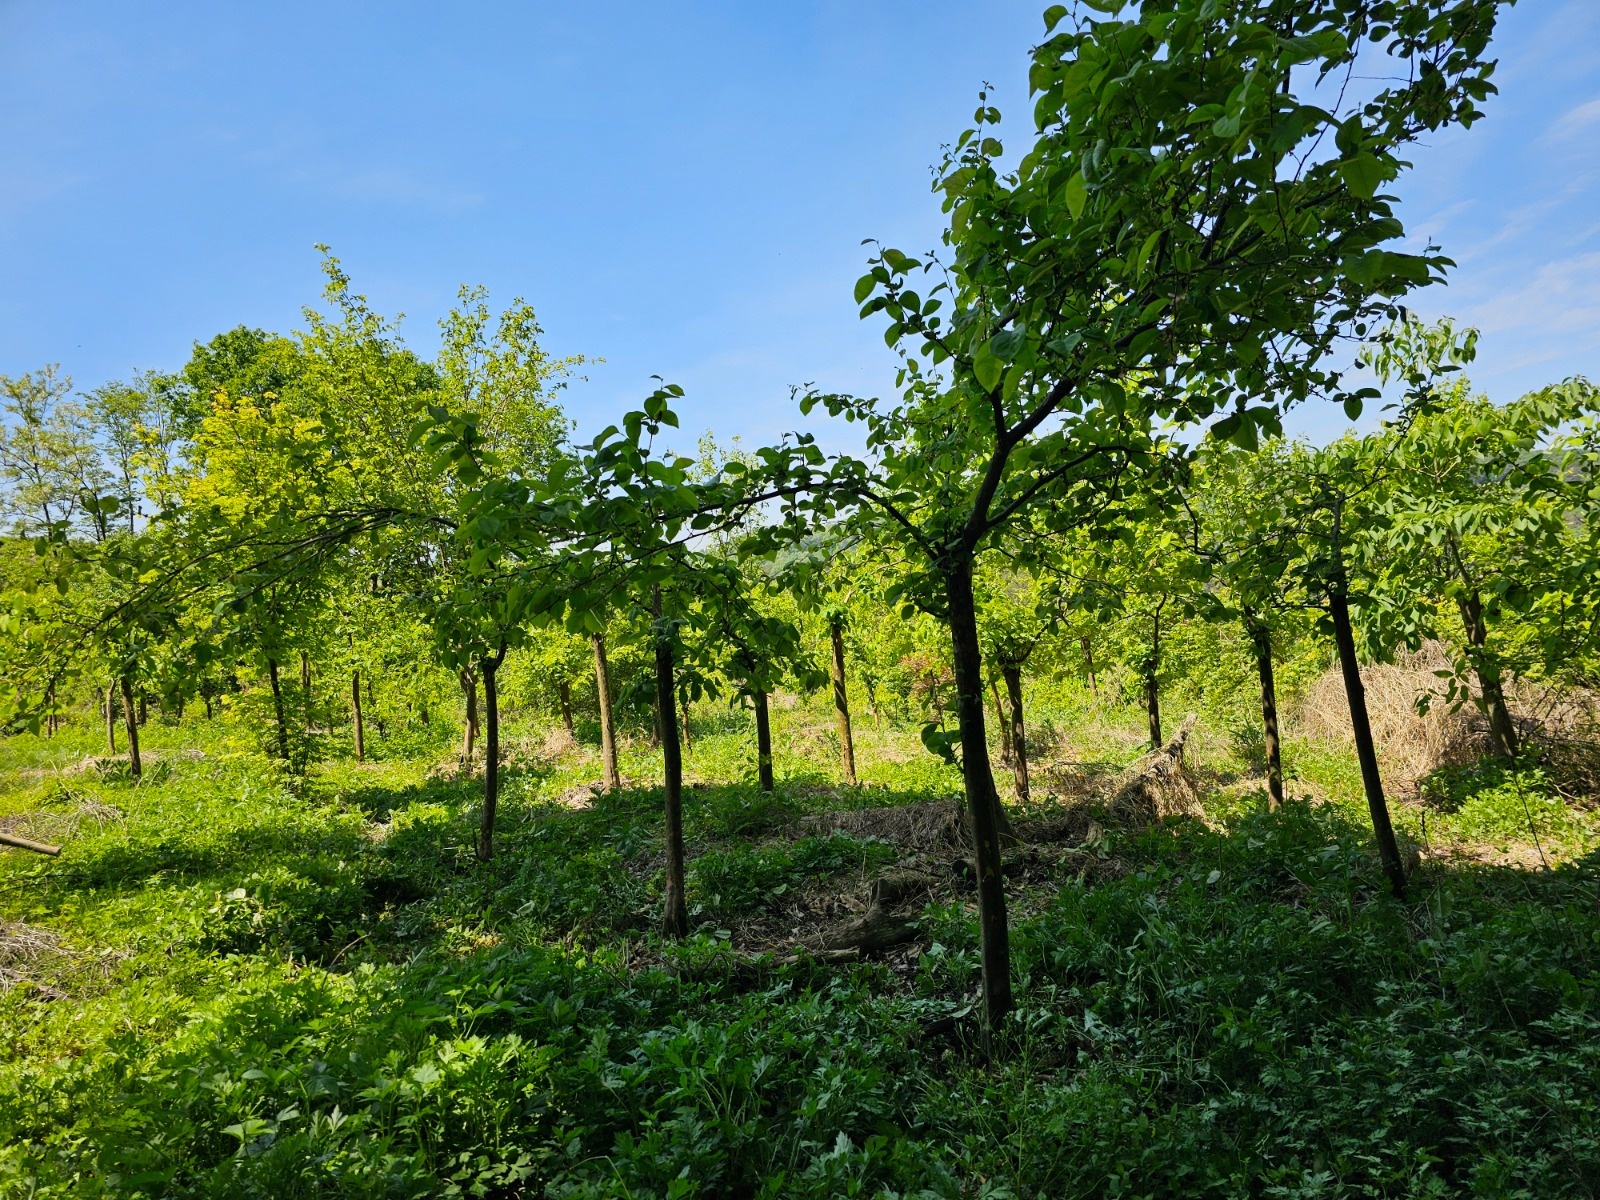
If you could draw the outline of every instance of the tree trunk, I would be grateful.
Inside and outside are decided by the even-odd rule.
[[[276,723],[278,756],[281,761],[288,762],[290,757],[287,727],[277,660],[269,657],[267,661],[270,685],[273,698]]]
[[[359,670],[352,670],[352,712],[355,756],[358,762],[364,761],[364,730],[360,678]]]
[[[1000,740],[1000,760],[1003,766],[1010,763],[1012,754],[1012,743],[1010,726],[1003,708],[997,681],[991,677],[990,687]]]
[[[1090,638],[1086,635],[1081,638],[1081,644],[1086,660],[1088,680],[1093,698],[1098,699],[1098,689],[1091,642]]]
[[[1163,745],[1161,730],[1159,684],[1161,642],[1160,613],[1159,607],[1153,617],[1151,650],[1144,664],[1144,685],[1149,733],[1152,750],[1160,750]]]
[[[1329,607],[1335,629],[1336,642],[1365,792],[1383,867],[1395,896],[1404,898],[1406,879],[1383,790],[1355,648],[1347,598],[1341,586],[1337,585],[1328,592]]]
[[[1002,673],[1005,680],[1009,699],[1012,749],[1012,766],[1015,789],[1019,802],[1026,803],[1030,800],[1030,790],[1021,673],[1020,665],[1008,664],[1002,667]]]
[[[757,740],[759,786],[764,791],[770,792],[774,790],[774,779],[770,722],[767,692],[758,691],[753,694]]]
[[[211,697],[209,692],[203,692],[202,697],[205,707],[207,721],[213,720],[213,709]]]
[[[108,686],[105,692],[105,704],[104,708],[108,749],[108,755],[115,756],[117,752],[116,739],[116,690],[114,686]]]
[[[692,737],[690,727],[690,712],[688,699],[683,699],[682,704],[682,727],[683,747],[686,755],[692,751]]]
[[[1487,632],[1481,599],[1475,589],[1458,597],[1458,606],[1469,644],[1469,656],[1478,679],[1484,710],[1489,721],[1492,742],[1496,753],[1503,757],[1515,757],[1520,749],[1520,741],[1505,700],[1499,668],[1487,650]]]
[[[654,611],[657,621],[655,655],[657,699],[656,709],[661,723],[661,747],[663,752],[666,856],[663,931],[668,937],[681,938],[687,935],[687,920],[682,812],[682,761],[678,737],[674,677],[674,658],[672,644],[660,623],[662,613],[660,587],[654,590]]]
[[[494,829],[497,810],[499,776],[499,736],[497,674],[501,656],[482,659],[481,670],[484,692],[486,751],[483,806],[477,848],[477,857],[485,863],[494,857]]]
[[[570,682],[562,681],[558,686],[558,694],[564,728],[569,737],[575,737],[575,732],[571,696]]]
[[[139,742],[139,723],[137,719],[131,677],[125,673],[120,678],[120,686],[123,702],[123,711],[129,746],[129,764],[131,777],[138,780],[142,775],[142,766]]]
[[[137,703],[137,717],[138,725],[142,727],[147,723],[148,712],[147,695],[141,691],[138,696]]]
[[[180,691],[175,698],[175,711],[174,716],[176,721],[180,724],[182,723],[185,709],[185,697]]]
[[[479,726],[477,695],[477,678],[470,669],[464,669],[459,674],[459,681],[464,693],[465,709],[462,750],[462,768],[470,773]]]
[[[620,787],[615,727],[609,671],[606,655],[604,635],[596,633],[592,638],[594,656],[601,739],[601,751],[604,785],[606,791],[613,791]]]
[[[997,1032],[1012,1007],[1009,945],[1000,841],[1008,826],[992,778],[984,726],[982,660],[977,628],[970,558],[948,565],[945,576],[956,685],[964,787],[973,840],[979,913],[982,971],[982,1017],[985,1034]]]
[[[841,745],[842,765],[846,783],[853,786],[858,782],[852,736],[846,684],[844,652],[841,626],[837,623],[830,623],[832,654],[831,670],[834,704],[836,709],[838,730]]]
[[[1275,678],[1270,631],[1247,612],[1245,620],[1254,647],[1260,684],[1265,756],[1266,760],[1269,809],[1277,810],[1284,802],[1284,787],[1275,692]]]
[[[303,719],[305,728],[309,731],[312,727],[312,702],[311,679],[309,661],[306,651],[299,651],[301,684],[303,703]]]

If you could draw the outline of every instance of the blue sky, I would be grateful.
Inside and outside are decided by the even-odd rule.
[[[177,367],[194,341],[240,323],[288,331],[321,287],[313,243],[328,242],[379,310],[406,313],[407,341],[426,353],[460,283],[486,283],[495,301],[523,294],[538,308],[551,351],[604,357],[568,395],[568,408],[588,432],[637,404],[657,373],[686,387],[685,426],[760,441],[795,425],[787,387],[804,381],[870,394],[888,390],[894,365],[874,325],[858,322],[849,296],[871,235],[913,251],[935,244],[940,223],[928,166],[970,119],[977,87],[992,81],[1002,110],[1025,117],[1027,48],[1041,31],[1039,2],[454,4],[85,4],[54,1],[0,4],[0,374],[60,361],[84,388],[144,367]],[[1600,378],[1600,4],[1593,0],[1524,0],[1503,21],[1499,86],[1485,122],[1418,148],[1400,191],[1412,235],[1438,241],[1460,264],[1449,287],[1420,297],[1417,308],[1479,325],[1484,335],[1474,380],[1500,399],[1574,373]],[[1331,412],[1305,413],[1295,425],[1319,438],[1343,426]]]

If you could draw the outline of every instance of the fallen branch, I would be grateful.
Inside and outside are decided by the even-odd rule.
[[[8,833],[0,832],[0,844],[28,850],[51,856],[59,856],[61,852],[61,847],[37,842]]]

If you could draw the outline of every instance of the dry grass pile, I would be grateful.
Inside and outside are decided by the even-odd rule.
[[[803,834],[826,834],[841,832],[860,838],[873,838],[891,843],[912,854],[959,849],[968,845],[965,822],[960,804],[953,801],[934,801],[915,804],[831,812],[801,819],[796,825]]]
[[[1466,765],[1493,751],[1487,722],[1477,708],[1469,704],[1456,709],[1436,698],[1425,713],[1417,711],[1420,697],[1441,695],[1443,681],[1437,672],[1451,670],[1451,660],[1442,645],[1430,642],[1414,653],[1402,653],[1394,663],[1363,666],[1361,673],[1374,740],[1387,769],[1411,783],[1441,767]],[[1508,688],[1508,705],[1522,738],[1539,752],[1567,787],[1588,796],[1600,794],[1600,697],[1581,689],[1554,687],[1518,681]],[[1347,744],[1354,740],[1341,672],[1334,666],[1314,683],[1293,713],[1293,731],[1303,737]]]
[[[31,972],[64,954],[59,937],[52,931],[20,922],[0,921],[0,987],[32,986],[48,999],[61,999],[66,994],[35,979]]]

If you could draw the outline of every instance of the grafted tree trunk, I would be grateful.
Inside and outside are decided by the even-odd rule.
[[[1347,597],[1341,579],[1329,589],[1328,597],[1354,738],[1366,796],[1383,867],[1396,897],[1404,897],[1406,882],[1405,873],[1384,795],[1356,653]]]
[[[673,646],[661,624],[662,609],[659,585],[654,591],[654,613],[657,621],[655,655],[657,702],[656,707],[661,725],[661,746],[663,754],[666,857],[663,931],[668,937],[681,938],[687,935],[687,918],[682,811],[682,762],[678,736],[675,698]]]
[[[596,633],[592,638],[594,654],[601,740],[601,751],[604,786],[606,791],[613,791],[620,787],[614,715],[609,670],[606,654],[604,634]]]
[[[1504,757],[1515,757],[1520,749],[1520,740],[1506,704],[1499,667],[1487,650],[1487,631],[1481,598],[1475,589],[1463,593],[1458,599],[1458,607],[1467,636],[1469,655],[1478,679],[1484,709],[1489,721],[1491,737],[1496,753]]]
[[[277,659],[269,657],[267,661],[270,686],[273,698],[276,725],[278,758],[287,763],[290,757],[289,740]]]
[[[485,743],[486,755],[483,804],[477,848],[477,855],[480,861],[488,862],[494,857],[494,832],[497,813],[500,759],[497,672],[504,655],[503,649],[496,656],[483,659],[480,666],[483,681],[485,716]]]
[[[569,737],[575,737],[575,731],[571,695],[571,689],[569,681],[562,681],[558,686],[558,695],[564,728]]]
[[[993,782],[984,727],[982,656],[978,637],[970,558],[947,564],[944,581],[947,594],[962,752],[961,766],[972,837],[979,912],[982,973],[982,1027],[991,1034],[998,1029],[1013,1006],[1001,841],[1009,829]]]
[[[129,764],[131,777],[138,780],[142,775],[142,766],[139,741],[139,724],[136,714],[131,677],[125,673],[120,676],[119,684],[123,701],[123,711],[129,746]]]
[[[1011,729],[1002,704],[998,683],[995,679],[991,678],[990,687],[1000,740],[1000,757],[1002,765],[1011,763],[1012,747]]]
[[[858,782],[852,736],[846,682],[844,652],[841,626],[836,622],[830,622],[832,652],[831,671],[834,703],[841,747],[842,765],[846,783],[853,786]]]
[[[1244,618],[1254,647],[1260,683],[1264,744],[1266,761],[1269,807],[1275,810],[1282,805],[1284,798],[1284,786],[1275,691],[1275,677],[1270,630],[1247,611]]]
[[[1018,801],[1025,803],[1030,800],[1030,788],[1026,732],[1020,664],[1004,664],[1002,668],[1010,704],[1010,713],[1013,779]]]
[[[463,769],[470,771],[479,728],[477,693],[477,678],[470,669],[464,669],[459,674],[459,681],[464,693],[465,709],[462,750],[462,761]]]
[[[770,793],[774,788],[774,779],[770,722],[767,693],[763,691],[756,691],[753,696],[757,739],[758,778],[761,789]]]
[[[352,670],[352,712],[355,756],[358,762],[364,761],[364,731],[360,676],[359,670]]]

